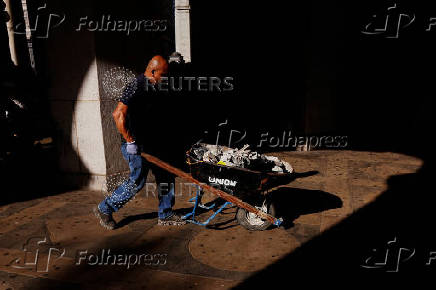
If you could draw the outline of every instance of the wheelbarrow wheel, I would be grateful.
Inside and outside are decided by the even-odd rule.
[[[255,231],[260,231],[265,230],[272,225],[269,221],[262,219],[256,215],[242,208],[238,208],[236,215],[236,218],[239,224],[248,230]],[[257,208],[271,215],[275,216],[275,208],[273,203],[266,199],[260,206],[254,206]]]

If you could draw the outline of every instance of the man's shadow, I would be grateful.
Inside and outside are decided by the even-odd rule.
[[[158,213],[156,212],[148,212],[150,213],[145,213],[134,215],[129,216],[124,218],[117,223],[116,228],[121,228],[128,225],[133,222],[140,220],[144,220],[153,219],[158,217]]]

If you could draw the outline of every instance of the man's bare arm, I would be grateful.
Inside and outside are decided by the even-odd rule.
[[[122,135],[127,142],[133,142],[134,140],[133,138],[128,131],[126,127],[126,118],[127,114],[128,106],[121,102],[119,102],[116,108],[112,114],[118,130]]]

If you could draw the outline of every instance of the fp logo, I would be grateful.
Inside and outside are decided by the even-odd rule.
[[[23,246],[23,257],[15,259],[10,263],[11,267],[18,269],[24,269],[33,270],[39,272],[48,272],[49,266],[51,261],[57,260],[61,258],[65,255],[65,249],[58,249],[53,247],[49,247],[46,259],[40,255],[40,251],[44,247],[50,246],[47,241],[47,237],[44,238],[29,238]]]
[[[410,15],[400,12],[395,3],[393,6],[387,8],[386,12],[382,15],[373,15],[372,18],[373,18],[364,28],[361,32],[368,35],[383,35],[387,38],[399,38],[400,30],[409,26],[415,21],[415,14]]]
[[[62,24],[65,20],[65,14],[60,15],[60,14],[51,13],[47,13],[47,3],[37,8],[36,15],[34,23],[28,23],[28,28],[32,33],[33,38],[46,39],[49,37],[49,33],[52,29],[57,27]],[[22,22],[19,23],[14,26],[14,33],[20,35],[26,35],[26,24]]]
[[[388,242],[385,251],[380,251],[377,249],[372,250],[373,254],[366,258],[363,265],[361,265],[362,268],[373,269],[383,269],[387,272],[398,272],[400,264],[407,261],[413,257],[415,253],[415,249],[404,248],[397,245],[397,238],[392,239],[394,240]],[[429,264],[431,261],[429,259]]]
[[[241,131],[230,128],[228,120],[227,118],[224,122],[218,124],[217,128],[215,141],[214,145],[219,145],[221,144],[230,147],[236,146],[236,145],[246,138],[247,134],[247,130]],[[204,137],[196,142],[197,144],[203,142],[204,142]],[[204,131],[204,135],[209,135],[210,131]],[[208,141],[212,142],[212,140]]]

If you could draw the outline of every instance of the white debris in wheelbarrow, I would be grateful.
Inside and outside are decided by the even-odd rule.
[[[273,169],[272,167],[272,171],[281,172],[286,172],[291,173],[293,172],[293,168],[292,167],[288,162],[282,161],[276,157],[274,156],[270,156],[264,155],[263,157],[270,161],[274,162],[276,166]],[[283,168],[284,166],[284,170]]]
[[[193,153],[195,154],[197,159],[216,164],[249,169],[252,170],[283,173],[292,173],[294,168],[287,162],[283,161],[276,157],[260,154],[247,148],[250,146],[245,144],[241,149],[235,149],[223,146],[206,144],[203,144],[198,147],[193,149]]]

